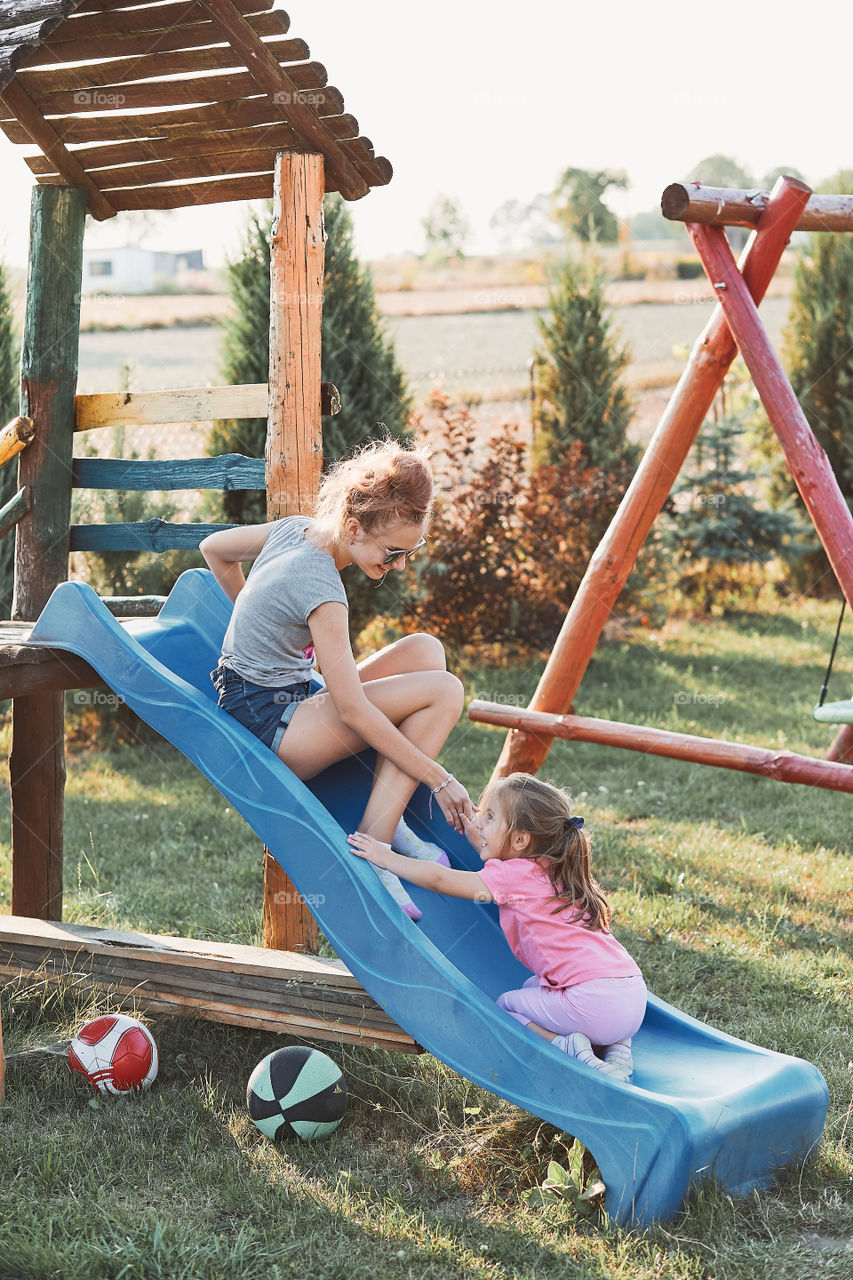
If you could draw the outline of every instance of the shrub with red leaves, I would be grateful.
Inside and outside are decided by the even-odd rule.
[[[441,435],[435,458],[437,486],[436,511],[430,534],[430,556],[418,571],[417,620],[454,647],[498,641],[510,651],[550,649],[590,559],[631,478],[627,465],[611,476],[586,463],[580,443],[570,447],[563,462],[527,471],[527,449],[508,425],[478,448],[476,426],[468,409],[452,407],[444,396],[434,396],[431,405],[441,419]]]

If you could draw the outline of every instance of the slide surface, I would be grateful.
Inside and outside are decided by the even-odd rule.
[[[307,898],[333,948],[375,1000],[420,1044],[467,1078],[581,1140],[593,1153],[607,1188],[606,1209],[621,1222],[641,1225],[676,1214],[691,1187],[712,1176],[734,1195],[769,1184],[775,1171],[806,1156],[820,1141],[829,1097],[824,1078],[810,1063],[747,1044],[694,1020],[653,996],[634,1044],[635,1074],[625,1085],[571,1060],[496,1007],[495,998],[530,975],[511,954],[498,925],[497,908],[411,889],[424,916],[415,924],[392,901],[369,864],[350,853],[345,835],[357,827],[372,780],[373,753],[365,752],[304,784],[250,733],[218,708],[209,675],[215,666],[232,606],[209,572],[193,569],[181,576],[158,618],[117,623],[89,586],[67,582],[56,589],[32,632],[31,642],[63,649],[84,657],[135,712],[181,750],[239,811]],[[453,865],[474,871],[481,865],[474,850],[448,827],[436,804],[429,820],[426,788],[420,786],[406,814],[411,826],[447,849]]]

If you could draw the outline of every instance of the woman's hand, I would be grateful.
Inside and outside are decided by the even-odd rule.
[[[463,819],[473,819],[475,809],[466,788],[454,777],[447,784],[440,787],[433,795],[440,807],[448,823],[457,833],[465,834]]]
[[[381,842],[374,837],[360,832],[356,832],[347,836],[352,852],[379,867],[387,869],[390,854],[391,858],[395,856],[389,844]]]

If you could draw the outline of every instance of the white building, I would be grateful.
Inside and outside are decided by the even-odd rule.
[[[180,252],[156,251],[133,245],[126,245],[115,248],[84,248],[82,292],[130,294],[154,291],[159,282],[165,279],[172,279],[185,272],[204,271],[203,250]]]

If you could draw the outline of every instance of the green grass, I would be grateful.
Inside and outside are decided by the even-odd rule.
[[[733,1034],[814,1061],[830,1083],[830,1113],[821,1150],[772,1189],[738,1202],[709,1187],[672,1222],[642,1233],[579,1217],[569,1204],[535,1208],[522,1197],[545,1178],[550,1159],[567,1165],[568,1137],[473,1086],[435,1060],[332,1046],[349,1082],[350,1104],[345,1122],[329,1142],[277,1149],[259,1135],[244,1112],[245,1083],[257,1059],[287,1040],[184,1018],[152,1019],[164,1066],[149,1094],[95,1107],[59,1058],[35,1057],[9,1071],[7,1104],[0,1112],[0,1277],[105,1277],[348,1277],[588,1277],[745,1280],[850,1277],[853,1230],[853,970],[852,797],[583,744],[556,742],[542,772],[572,790],[594,836],[596,870],[612,895],[616,932],[636,956],[657,995]],[[162,743],[69,757],[66,815],[66,919],[256,943],[260,928],[260,852],[254,835],[180,755]],[[809,603],[712,622],[670,624],[663,645],[654,633],[599,648],[577,701],[578,711],[822,755],[834,731],[810,720],[835,620],[835,606]],[[111,1002],[70,984],[59,990],[15,980],[2,993],[7,1052],[59,1040]],[[475,794],[490,774],[503,734],[461,720],[442,758]],[[526,667],[458,667],[472,696],[529,701],[543,664]],[[9,909],[9,850],[0,847],[0,911]],[[841,653],[832,696],[843,697],[849,660]]]

